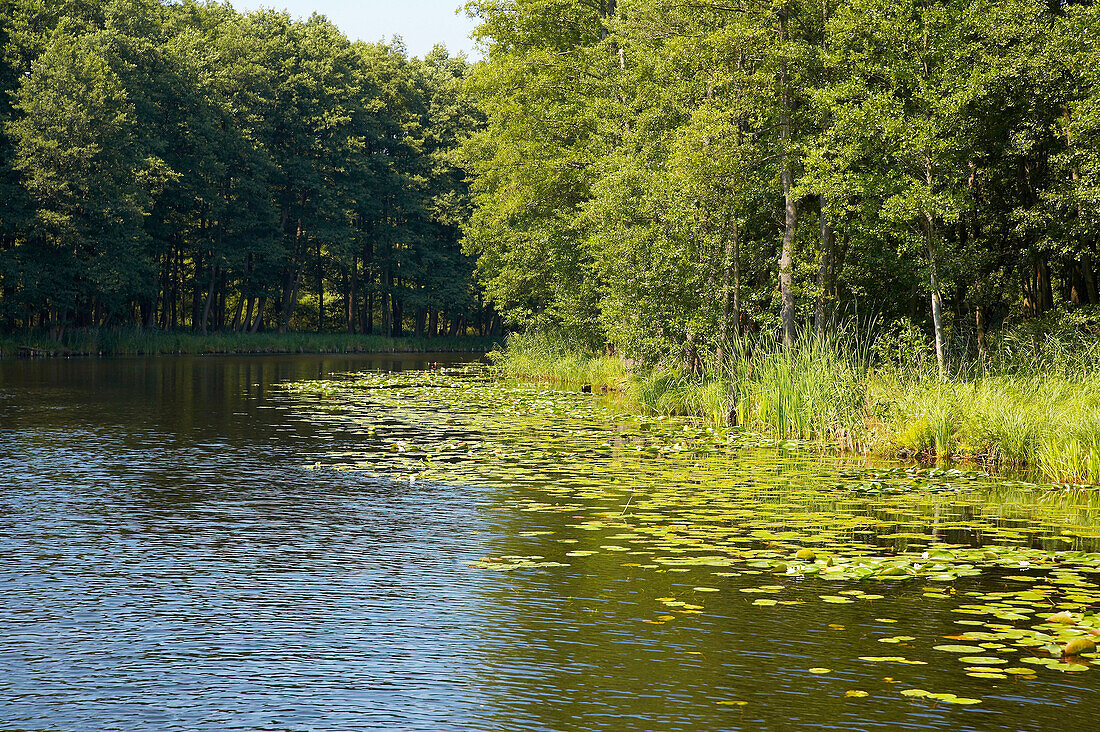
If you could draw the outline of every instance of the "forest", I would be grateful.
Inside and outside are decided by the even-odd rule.
[[[465,143],[474,207],[464,235],[489,299],[511,322],[559,331],[589,344],[610,344],[633,360],[682,362],[696,371],[720,364],[739,334],[772,332],[789,344],[805,333],[820,334],[839,323],[871,320],[933,344],[939,362],[978,355],[999,327],[1096,305],[1100,230],[1100,8],[1069,0],[748,0],[687,3],[669,0],[525,1],[480,0],[471,3],[486,56],[467,84],[487,120]]]
[[[14,0],[0,7],[0,332],[44,332],[61,341],[68,331],[87,328],[209,332],[339,331],[390,336],[482,333],[501,329],[501,320],[480,301],[459,237],[470,206],[466,177],[455,156],[457,140],[480,122],[480,114],[461,90],[470,64],[439,47],[422,59],[410,57],[400,43],[354,43],[319,14],[303,22],[271,10],[240,14],[227,4],[189,0]]]

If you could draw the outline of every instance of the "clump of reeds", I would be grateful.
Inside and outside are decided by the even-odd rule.
[[[533,331],[525,333],[515,333],[509,336],[504,350],[496,350],[489,353],[490,362],[498,373],[509,378],[545,381],[571,386],[591,385],[596,390],[623,391],[629,382],[628,370],[620,357],[604,352],[599,352],[579,342],[572,342],[562,337]]]
[[[892,329],[841,327],[821,335],[804,335],[794,347],[786,347],[772,335],[738,339],[727,346],[724,362],[697,373],[676,362],[628,371],[623,359],[543,334],[515,335],[495,360],[507,376],[626,389],[639,407],[651,413],[696,416],[712,427],[737,426],[779,439],[811,440],[849,450],[929,460],[956,458],[1030,469],[1055,482],[1100,484],[1100,313],[1078,313],[1068,320],[1028,321],[993,335],[985,352],[967,357],[957,354],[941,374],[919,329],[909,323]]]

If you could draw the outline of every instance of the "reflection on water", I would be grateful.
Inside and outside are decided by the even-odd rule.
[[[551,399],[541,408],[505,389],[390,389],[346,394],[297,390],[291,385],[352,371],[423,369],[439,357],[338,357],[182,358],[0,364],[0,628],[0,729],[526,730],[923,729],[1089,729],[1100,726],[1100,671],[991,682],[963,676],[955,659],[926,650],[945,634],[960,632],[959,595],[1006,586],[987,577],[959,577],[950,599],[927,598],[923,583],[828,583],[812,578],[787,580],[781,596],[806,603],[765,610],[739,590],[777,581],[761,570],[663,565],[645,570],[655,553],[635,550],[629,532],[650,524],[671,527],[664,535],[645,534],[665,554],[699,530],[700,486],[734,483],[776,508],[756,513],[734,498],[720,509],[745,511],[739,521],[778,543],[790,528],[829,530],[852,546],[897,541],[939,519],[965,544],[978,526],[985,536],[1044,546],[1072,527],[1067,546],[1087,541],[1092,510],[1078,505],[1011,505],[1000,509],[954,494],[916,504],[885,495],[870,512],[826,496],[812,504],[804,490],[814,484],[863,480],[843,464],[780,451],[745,451],[734,469],[729,458],[661,456],[638,452],[610,410],[589,398],[567,414]],[[697,612],[658,622],[661,597],[693,597],[693,586],[719,584]],[[902,685],[982,698],[981,705],[962,707],[909,700],[897,694]],[[562,566],[503,572],[468,567],[484,557],[541,557]],[[822,606],[814,597],[854,586],[882,594],[876,601]],[[928,666],[889,666],[852,662],[859,655],[926,657]],[[714,520],[712,541],[735,545],[736,528]],[[916,638],[908,648],[882,644],[877,639],[902,633]]]

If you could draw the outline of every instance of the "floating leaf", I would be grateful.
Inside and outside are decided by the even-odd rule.
[[[937,645],[933,647],[936,650],[954,653],[969,653],[980,652],[984,649],[978,646],[944,644],[946,645]]]

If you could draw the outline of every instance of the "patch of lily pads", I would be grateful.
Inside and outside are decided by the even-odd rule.
[[[357,448],[308,454],[303,461],[306,469],[352,470],[397,484],[463,484],[493,489],[488,511],[531,518],[517,535],[532,551],[469,559],[468,568],[504,572],[555,572],[607,562],[634,572],[672,574],[688,579],[681,594],[657,598],[645,622],[664,623],[681,616],[703,614],[711,602],[738,603],[748,612],[770,614],[798,611],[791,606],[839,606],[829,612],[874,606],[889,593],[914,592],[960,628],[941,637],[883,633],[868,642],[897,646],[898,654],[853,653],[853,662],[921,667],[933,659],[978,682],[1023,683],[1041,673],[1085,673],[1094,667],[1100,616],[1100,501],[1094,493],[1062,490],[994,478],[979,471],[920,466],[862,466],[819,457],[804,449],[778,449],[769,438],[740,431],[722,432],[685,419],[631,414],[602,397],[533,385],[494,382],[483,368],[477,366],[410,372],[365,374],[284,385],[288,397],[319,432],[355,436]],[[968,706],[981,700],[913,688],[900,692],[909,699]],[[561,535],[540,528],[539,516],[567,516]],[[897,618],[875,618],[876,622],[897,624]]]

